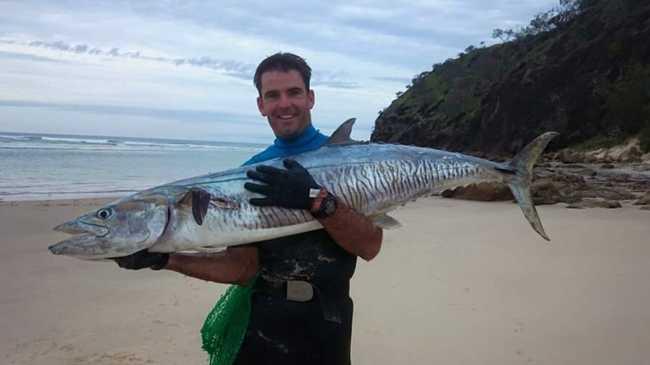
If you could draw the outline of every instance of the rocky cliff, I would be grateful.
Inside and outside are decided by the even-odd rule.
[[[489,47],[470,49],[456,58],[435,66],[431,72],[424,72],[379,115],[371,140],[418,145],[477,154],[488,157],[509,157],[540,133],[552,130],[562,133],[549,147],[556,150],[569,146],[578,148],[607,147],[620,143],[633,136],[639,137],[641,149],[650,152],[650,0],[585,0],[578,2],[574,12],[553,24],[550,30],[522,36],[514,40]]]

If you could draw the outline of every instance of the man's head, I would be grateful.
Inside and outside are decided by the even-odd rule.
[[[311,122],[311,116],[310,112],[315,100],[313,91],[309,88],[311,69],[302,57],[289,53],[277,53],[262,61],[257,68],[254,78],[255,85],[258,90],[259,95],[257,99],[258,108],[261,114],[267,118],[276,137],[288,139],[299,135]]]

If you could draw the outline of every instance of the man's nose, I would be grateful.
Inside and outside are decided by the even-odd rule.
[[[285,94],[281,94],[279,99],[278,102],[278,106],[282,108],[287,107],[288,107],[291,105],[289,97]]]

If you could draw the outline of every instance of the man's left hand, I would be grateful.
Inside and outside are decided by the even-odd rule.
[[[170,255],[167,253],[155,253],[149,252],[145,249],[124,257],[113,258],[119,267],[130,270],[138,270],[148,268],[155,270],[161,270],[167,265]]]
[[[286,168],[286,170],[264,165],[257,166],[255,170],[251,170],[247,171],[247,176],[252,179],[264,183],[264,185],[251,183],[245,183],[244,187],[250,191],[264,195],[264,198],[252,198],[249,200],[250,204],[258,206],[276,206],[294,209],[301,209],[310,210],[313,199],[310,196],[310,189],[320,189],[320,187],[306,169],[294,160],[286,159],[282,162]]]

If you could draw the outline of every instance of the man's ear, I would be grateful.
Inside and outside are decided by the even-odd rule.
[[[260,96],[258,96],[257,99],[257,103],[258,109],[262,116],[266,117],[267,116],[265,112],[264,111],[264,102],[262,97]]]
[[[307,97],[309,101],[309,109],[312,109],[315,103],[315,94],[313,90],[314,89],[310,89],[307,93]]]

